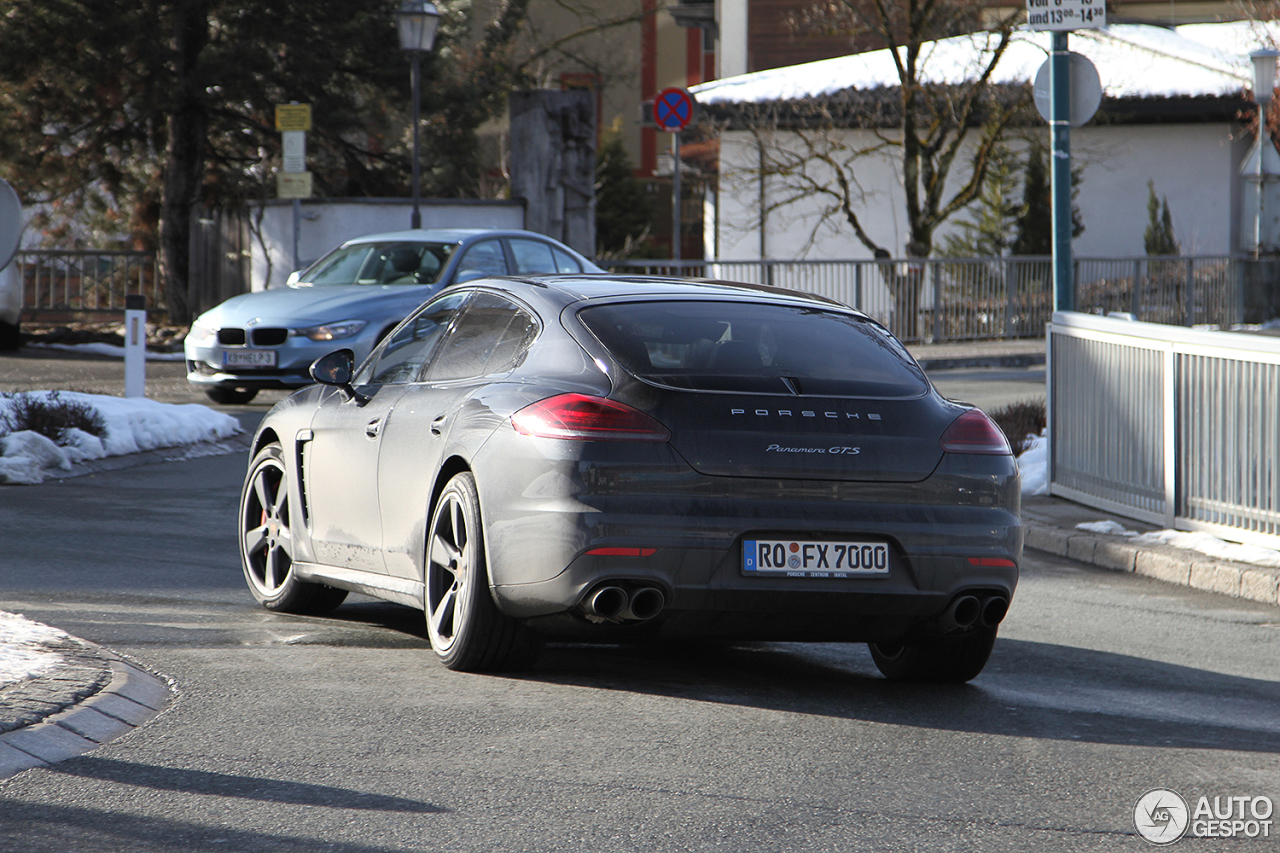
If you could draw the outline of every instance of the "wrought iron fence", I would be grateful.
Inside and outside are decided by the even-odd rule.
[[[1280,386],[1280,339],[1262,335],[1186,329],[1064,312],[1055,314],[1049,330],[1048,394],[1052,493],[1095,507],[1170,528],[1207,531],[1229,539],[1280,548],[1280,420],[1275,407],[1275,389]]]
[[[26,315],[120,313],[125,310],[125,296],[140,295],[147,297],[148,306],[164,307],[163,289],[160,285],[155,255],[147,252],[100,250],[23,250],[16,254],[15,259],[24,291],[23,308]]]

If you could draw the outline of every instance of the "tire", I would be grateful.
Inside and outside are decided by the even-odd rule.
[[[997,635],[997,627],[980,629],[956,638],[939,638],[909,644],[893,643],[868,643],[870,652],[877,667],[883,675],[892,680],[933,682],[938,683],[966,683],[980,674],[990,657]]]
[[[14,351],[20,348],[21,344],[21,337],[20,326],[17,324],[12,324],[4,321],[0,321],[0,351]]]
[[[206,389],[206,396],[215,403],[223,405],[235,405],[249,403],[257,394],[259,389],[253,388],[214,387]]]
[[[431,644],[441,663],[449,669],[457,671],[515,671],[529,669],[541,648],[541,640],[523,625],[500,612],[490,593],[478,494],[473,476],[465,472],[454,476],[445,487],[433,512],[427,534],[424,562],[424,610]]]
[[[267,610],[316,615],[329,612],[343,602],[348,591],[298,579],[293,570],[293,546],[290,506],[282,448],[277,442],[265,446],[253,459],[242,490],[239,511],[239,537],[242,566],[247,584],[255,599]]]

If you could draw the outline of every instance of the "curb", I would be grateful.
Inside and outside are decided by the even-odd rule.
[[[110,669],[110,681],[103,689],[73,706],[32,725],[0,735],[0,780],[10,778],[26,770],[48,766],[91,751],[132,731],[155,717],[167,708],[174,696],[165,681],[117,655],[86,642],[104,660]]]
[[[1024,516],[1024,545],[1028,547],[1113,571],[1131,573],[1171,583],[1280,607],[1280,570],[1217,559],[1211,556],[1170,546],[1133,544],[1127,537],[1070,529],[1029,519]]]

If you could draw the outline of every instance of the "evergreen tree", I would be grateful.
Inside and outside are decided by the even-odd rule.
[[[1013,255],[1048,255],[1052,253],[1052,199],[1051,184],[1047,166],[1047,153],[1044,145],[1037,140],[1028,147],[1026,167],[1023,179],[1023,204],[1024,212],[1017,224],[1017,232],[1011,250]],[[1071,171],[1071,202],[1072,238],[1080,236],[1085,229],[1080,211],[1075,202],[1082,179],[1082,171],[1078,168]]]
[[[1176,255],[1180,254],[1180,246],[1175,237],[1167,196],[1161,202],[1154,189],[1154,180],[1148,180],[1149,193],[1148,206],[1149,221],[1144,236],[1145,253],[1150,256]]]
[[[1002,257],[1008,253],[1017,223],[1026,215],[1026,205],[1015,202],[1018,185],[1017,159],[1006,145],[1000,144],[992,153],[987,177],[977,198],[969,208],[969,218],[956,222],[959,232],[945,236],[939,255],[946,257]]]
[[[597,155],[595,176],[597,244],[599,257],[633,257],[642,249],[652,223],[652,204],[643,184],[636,177],[621,135],[621,118],[619,117],[604,134]]]
[[[406,193],[408,168],[408,62],[398,47],[393,20],[394,0],[81,0],[0,0],[0,170],[28,204],[42,205],[50,237],[66,248],[88,217],[102,227],[80,245],[124,237],[138,248],[159,249],[170,314],[178,323],[189,319],[186,292],[192,208],[199,203],[221,205],[274,196],[273,175],[281,143],[274,125],[274,106],[295,101],[313,105],[313,128],[306,140],[317,196],[392,196]],[[457,197],[471,191],[480,178],[475,130],[501,109],[507,91],[524,79],[509,55],[529,0],[505,0],[482,27],[469,0],[448,3],[435,49],[422,62],[424,191]]]

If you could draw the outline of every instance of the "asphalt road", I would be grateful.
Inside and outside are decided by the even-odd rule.
[[[862,646],[768,644],[663,648],[551,646],[533,672],[519,677],[452,674],[433,661],[417,611],[356,598],[324,619],[276,616],[256,607],[241,582],[234,539],[236,497],[244,460],[232,455],[143,467],[0,491],[6,538],[0,561],[0,605],[115,650],[173,681],[178,699],[160,718],[88,755],[0,782],[0,849],[10,853],[150,851],[675,851],[1146,850],[1131,821],[1135,800],[1160,785],[1194,796],[1280,796],[1280,626],[1270,608],[1027,553],[1021,585],[988,669],[968,687],[907,686],[883,681]],[[1264,841],[1186,841],[1186,849],[1269,849]]]

